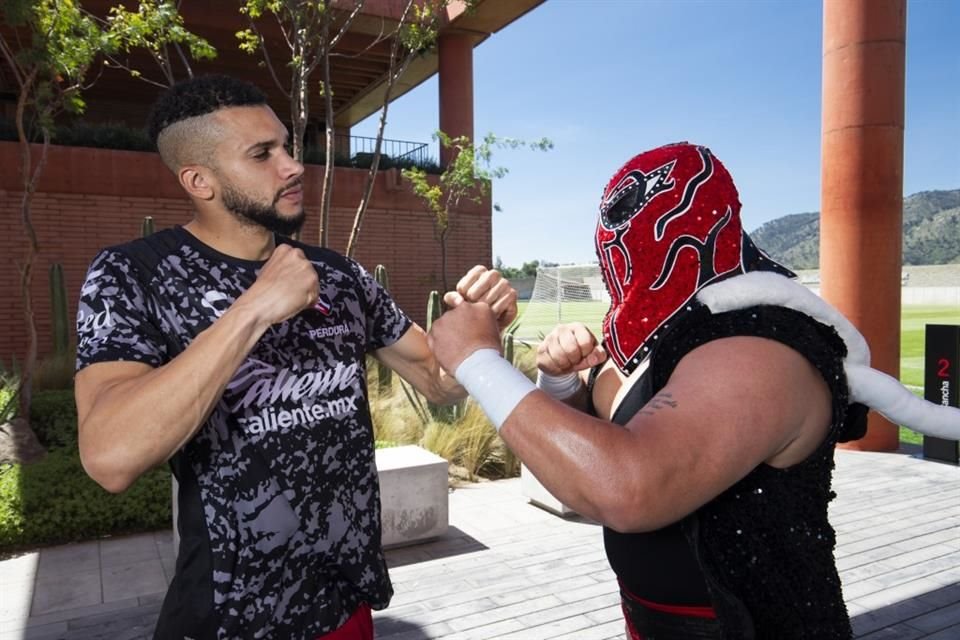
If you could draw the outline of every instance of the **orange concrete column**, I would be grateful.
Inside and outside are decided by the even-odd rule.
[[[467,34],[448,33],[440,35],[438,45],[439,89],[439,129],[452,138],[464,136],[474,139],[473,90],[473,38]],[[451,153],[440,146],[440,164],[445,167],[451,158]]]
[[[820,262],[822,296],[850,319],[866,338],[872,351],[872,367],[899,378],[901,295],[904,97],[906,0],[824,0]],[[867,437],[847,446],[863,450],[896,450],[899,445],[898,427],[871,412]]]

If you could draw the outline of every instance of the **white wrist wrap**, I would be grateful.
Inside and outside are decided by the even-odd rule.
[[[479,404],[498,431],[506,419],[523,398],[536,388],[530,380],[500,356],[498,350],[486,348],[477,350],[461,362],[454,375],[458,381]]]
[[[538,370],[536,386],[552,397],[558,400],[563,400],[568,398],[575,394],[582,386],[582,380],[577,372],[556,376],[544,373]]]

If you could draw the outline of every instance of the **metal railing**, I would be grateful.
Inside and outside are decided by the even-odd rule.
[[[415,166],[422,168],[431,174],[438,169],[438,162],[429,156],[429,144],[410,141],[383,139],[381,143],[381,154],[379,168],[384,169],[397,167],[404,168]],[[376,138],[371,137],[336,134],[334,140],[334,163],[339,166],[350,166],[358,168],[366,168],[371,165],[376,145]],[[313,164],[323,164],[325,160],[325,148],[322,137],[314,143],[307,145],[304,154],[304,161]]]
[[[388,139],[384,138],[381,144],[381,154],[395,161],[401,161],[419,165],[428,162],[428,143]],[[336,149],[345,150],[349,144],[349,154],[351,158],[364,154],[372,155],[376,147],[376,138],[370,137],[337,135],[335,141]]]

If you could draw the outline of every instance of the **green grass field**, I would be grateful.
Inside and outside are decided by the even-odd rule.
[[[960,309],[948,306],[917,306],[915,307],[904,307],[901,319],[901,382],[913,388],[922,389],[924,374],[924,350],[925,324],[960,324]]]
[[[960,324],[960,308],[949,306],[910,306],[903,308],[901,320],[901,351],[900,380],[918,395],[923,395],[925,324]],[[560,312],[555,304],[521,302],[519,306],[520,323],[516,334],[518,338],[533,340],[548,333],[556,324],[579,321],[588,325],[595,334],[599,336],[601,321],[609,305],[597,301],[564,303]],[[922,442],[920,434],[901,428],[901,441],[917,443]]]
[[[552,303],[530,303],[522,300],[518,305],[518,316],[520,320],[520,325],[516,334],[518,338],[536,340],[539,336],[546,335],[557,324],[573,322],[582,322],[588,325],[595,334],[599,336],[602,319],[608,308],[608,303],[597,301],[576,301],[566,302],[559,307]]]

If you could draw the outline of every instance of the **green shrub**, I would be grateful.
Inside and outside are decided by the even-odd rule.
[[[139,478],[130,489],[119,495],[110,494],[88,477],[80,461],[77,442],[77,414],[72,390],[41,391],[33,395],[30,423],[40,442],[48,451],[47,456],[37,462],[25,465],[3,465],[0,469],[0,550],[91,539],[107,535],[152,530],[171,526],[171,489],[170,470],[166,467],[156,469]]]
[[[0,361],[0,424],[5,423],[16,416],[18,409],[19,385],[20,378],[18,370],[14,367],[8,370]]]
[[[95,123],[80,121],[72,123],[56,126],[50,142],[58,145],[123,150],[146,151],[154,151],[153,145],[143,130],[120,123]],[[429,174],[439,175],[443,170],[434,158],[427,158],[419,162],[409,158],[393,158],[383,153],[378,167],[383,170],[392,168],[407,169],[417,166]],[[334,158],[335,166],[362,168],[369,168],[372,160],[372,153],[357,152],[353,157],[337,153]],[[12,119],[0,117],[0,141],[18,141],[18,136]],[[304,164],[325,164],[325,149],[321,147],[309,147],[304,150]],[[29,133],[34,142],[41,142],[39,132],[28,125]]]
[[[120,123],[92,123],[80,121],[56,126],[51,137],[51,143],[59,145],[124,150],[151,151],[155,148],[143,130]],[[8,118],[0,118],[0,140],[17,141],[18,135],[13,121]],[[40,142],[41,138],[38,130],[27,122],[28,136],[34,142]]]
[[[0,141],[18,141],[18,134],[13,120],[8,118],[0,118]]]
[[[77,414],[73,390],[56,390],[35,393],[32,399],[30,424],[39,441],[48,451],[63,448],[77,449]]]
[[[167,468],[159,468],[143,476],[125,493],[117,495],[108,493],[87,476],[82,467],[76,447],[51,450],[43,460],[29,465],[7,465],[0,473],[0,550],[29,546],[85,540],[113,534],[152,530],[171,526],[171,504],[170,473]]]
[[[121,123],[99,123],[77,122],[70,125],[57,128],[53,140],[55,144],[67,146],[82,146],[109,149],[144,151],[153,151],[154,147],[144,130],[130,127]]]

